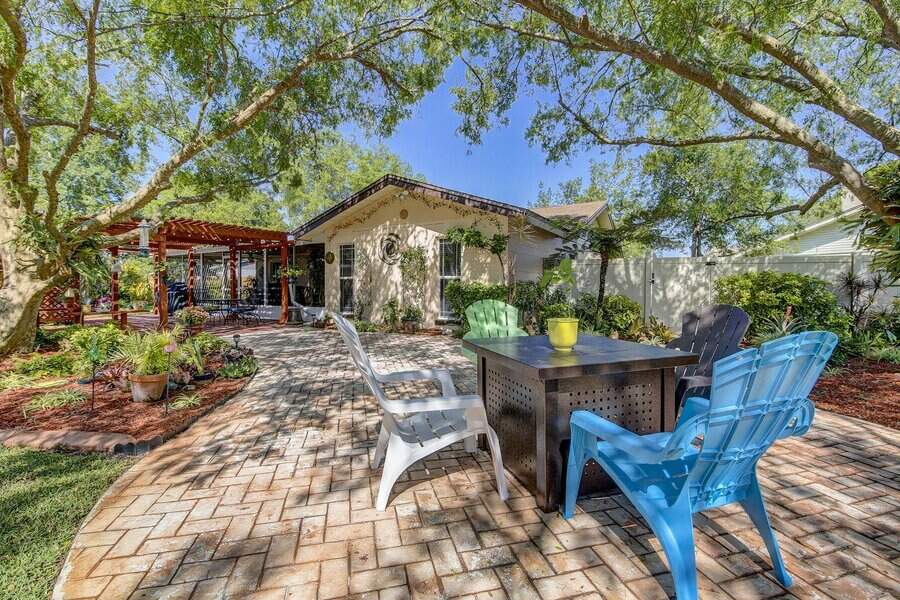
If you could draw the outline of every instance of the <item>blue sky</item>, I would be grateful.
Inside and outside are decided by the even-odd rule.
[[[496,127],[485,133],[481,146],[472,146],[456,132],[461,120],[452,107],[454,97],[450,90],[464,82],[464,68],[458,62],[447,71],[443,84],[414,107],[412,117],[401,124],[390,138],[383,140],[386,145],[432,183],[505,202],[526,206],[537,197],[540,181],[553,188],[559,182],[578,176],[588,179],[590,154],[580,154],[569,163],[547,164],[540,146],[530,147],[525,138],[525,132],[536,106],[535,98],[522,94],[508,115],[509,126]]]

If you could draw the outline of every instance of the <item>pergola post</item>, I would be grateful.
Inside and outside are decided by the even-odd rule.
[[[193,247],[187,249],[188,270],[187,289],[187,306],[193,306],[194,302],[194,296],[193,292],[195,273],[195,264],[193,251]]]
[[[280,243],[280,252],[281,266],[280,270],[281,296],[281,312],[279,322],[281,324],[287,323],[288,317],[288,279],[287,275],[288,261],[288,254],[287,239],[282,239]]]
[[[110,255],[113,261],[114,265],[111,275],[110,287],[111,301],[111,316],[114,323],[121,328],[119,300],[119,275],[117,262],[118,262],[119,251],[118,247],[114,246],[110,248]]]
[[[167,254],[166,243],[166,234],[162,233],[157,236],[157,248],[158,268],[157,275],[159,295],[159,326],[160,330],[166,330],[168,327],[168,292],[166,280],[166,258]]]
[[[233,303],[237,300],[237,255],[235,246],[231,245],[229,249],[230,298]]]

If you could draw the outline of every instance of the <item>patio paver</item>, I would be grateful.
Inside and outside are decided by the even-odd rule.
[[[672,584],[657,542],[622,495],[583,501],[573,521],[536,510],[534,499],[510,477],[510,499],[503,503],[495,491],[488,454],[467,455],[459,445],[428,459],[402,477],[384,514],[373,509],[380,472],[370,470],[380,412],[353,368],[336,332],[288,329],[243,336],[261,359],[262,371],[233,401],[198,422],[183,434],[149,453],[114,485],[82,527],[57,583],[56,598],[249,598],[500,598],[665,598]],[[768,557],[748,519],[736,505],[698,515],[695,529],[702,598],[887,598],[900,596],[900,432],[820,411],[808,436],[778,442],[762,461],[760,472],[770,514],[795,583],[788,593],[770,576]],[[457,339],[363,334],[366,349],[381,367],[389,370],[448,366],[462,392],[474,391],[474,368],[460,353]],[[394,387],[394,393],[429,394],[428,382]]]

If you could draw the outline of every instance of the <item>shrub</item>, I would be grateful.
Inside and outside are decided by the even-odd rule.
[[[631,325],[626,331],[622,333],[620,338],[641,343],[658,346],[665,346],[676,337],[676,333],[672,330],[664,323],[651,315],[645,324],[641,319],[634,320]]]
[[[37,354],[25,360],[17,362],[14,367],[15,373],[35,378],[52,377],[63,377],[72,375],[74,371],[74,359],[72,355],[68,353],[61,353],[57,354]]]
[[[752,339],[764,323],[783,319],[789,306],[793,308],[792,317],[800,319],[809,330],[825,330],[835,332],[843,341],[849,335],[851,317],[839,304],[825,281],[808,275],[770,271],[762,271],[755,273],[747,273],[720,278],[715,283],[717,302],[735,305],[747,312],[751,319],[748,337]]]
[[[358,320],[354,322],[354,326],[358,333],[363,333],[378,332],[380,328],[376,324],[369,321],[362,320]]]
[[[476,282],[466,283],[459,281],[452,281],[446,287],[445,294],[452,311],[461,319],[464,330],[468,330],[468,324],[465,317],[465,309],[474,302],[481,300],[491,299],[506,302],[508,295],[508,286],[500,284],[485,284]]]
[[[107,365],[111,360],[125,336],[115,325],[110,323],[100,327],[86,327],[74,332],[63,343],[63,347],[75,353],[75,367],[79,374],[89,376],[94,368],[101,368]]]
[[[389,329],[387,330],[396,332],[399,328],[400,324],[400,310],[398,301],[395,298],[382,305],[382,318],[383,324]]]
[[[256,360],[250,356],[246,356],[233,362],[228,363],[218,370],[217,376],[228,379],[238,379],[252,375],[256,370],[258,365]]]
[[[207,356],[216,352],[221,352],[227,349],[230,345],[226,340],[208,332],[201,332],[191,338],[197,345],[201,353],[205,356]]]

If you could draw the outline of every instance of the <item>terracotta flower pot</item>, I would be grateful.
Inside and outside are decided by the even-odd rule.
[[[415,333],[418,328],[418,321],[414,320],[409,320],[405,319],[401,321],[401,327],[403,332],[408,333]]]
[[[204,328],[204,324],[199,324],[197,325],[189,325],[185,327],[187,337],[193,337],[197,335],[202,332]]]
[[[163,396],[168,382],[168,373],[153,375],[129,375],[128,378],[131,384],[132,397],[134,401],[139,402],[158,400]]]

